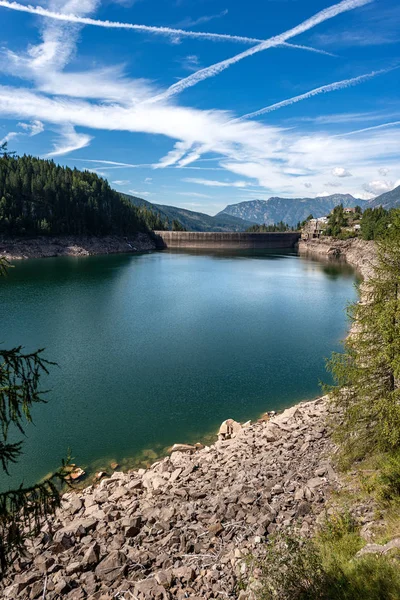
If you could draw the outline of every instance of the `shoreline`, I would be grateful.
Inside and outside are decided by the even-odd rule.
[[[330,459],[334,451],[328,424],[334,410],[325,396],[295,404],[269,419],[267,414],[255,421],[242,424],[229,420],[222,424],[218,440],[208,446],[196,448],[180,444],[168,456],[158,459],[148,468],[139,468],[125,473],[118,471],[83,489],[64,494],[62,507],[43,529],[41,536],[29,543],[30,559],[20,559],[3,584],[4,598],[37,598],[42,596],[46,579],[46,600],[72,599],[109,600],[116,597],[133,597],[139,600],[194,598],[228,598],[232,600],[254,600],[251,585],[240,591],[239,584],[251,575],[246,556],[263,556],[263,543],[268,536],[288,527],[296,527],[301,536],[309,537],[323,515],[332,492],[341,486]],[[360,241],[313,240],[299,243],[299,253],[320,258],[341,259],[359,271],[365,282],[370,274],[375,254],[373,244]]]
[[[101,237],[93,236],[56,236],[24,237],[0,236],[0,256],[4,256],[8,260],[21,260],[33,258],[46,258],[64,256],[80,257],[94,255],[103,255],[121,253],[136,253],[156,250],[156,243],[151,234],[138,232],[128,237],[110,235]]]
[[[354,239],[346,241],[334,240],[330,238],[323,238],[314,240],[300,241],[297,249],[298,255],[338,264],[344,261],[364,276],[368,274],[369,262],[365,260],[365,253],[372,254],[374,243]],[[114,236],[108,236],[103,238],[89,237],[75,237],[69,236],[44,238],[46,243],[51,242],[46,247],[53,253],[54,247],[61,250],[57,254],[37,253],[33,256],[25,256],[13,255],[10,260],[64,256],[79,256],[102,255],[116,253],[125,253],[144,252],[152,249],[146,246],[148,234],[138,234],[145,237],[141,240],[144,244],[143,250],[126,250],[127,239]],[[86,475],[75,482],[76,490],[81,491],[99,482],[95,475],[99,472],[112,472],[117,470],[125,473],[129,473],[138,469],[151,469],[153,464],[168,457],[171,446],[144,448],[146,449],[133,456],[125,456],[118,459],[114,457],[107,457],[103,462],[101,458],[90,464],[79,464],[85,471]],[[218,427],[201,435],[196,440],[183,438],[175,441],[173,445],[193,447],[197,444],[209,446],[213,446],[218,440]],[[294,404],[289,404],[284,408],[274,409],[273,413],[280,414],[284,411],[300,403],[317,401],[320,397],[320,393],[315,396],[299,400]],[[249,422],[256,423],[265,418],[269,411],[262,411],[253,416]],[[16,248],[26,242],[20,238],[8,238]],[[37,243],[41,243],[42,238],[32,238],[29,250],[35,250]],[[0,256],[2,253],[3,241],[0,236]],[[112,467],[113,462],[118,465],[117,469]],[[86,249],[81,248],[86,245]]]
[[[366,241],[356,238],[351,238],[348,240],[339,240],[327,237],[323,238],[306,240],[300,240],[298,246],[299,255],[310,256],[322,259],[335,260],[343,260],[358,271],[365,282],[371,275],[376,257],[376,250],[374,241]]]
[[[267,420],[243,424],[226,421],[218,441],[194,452],[181,447],[149,468],[123,473],[118,471],[81,491],[64,494],[61,508],[43,527],[40,535],[27,544],[29,555],[17,560],[5,581],[0,585],[4,598],[41,598],[46,583],[46,600],[73,599],[110,600],[127,591],[138,600],[197,598],[225,598],[243,600],[254,598],[239,590],[240,581],[248,575],[247,555],[262,556],[264,538],[289,526],[298,526],[301,535],[309,536],[319,515],[323,515],[325,504],[331,492],[337,485],[337,477],[329,458],[334,448],[326,424],[332,411],[326,396],[309,402],[302,402]]]

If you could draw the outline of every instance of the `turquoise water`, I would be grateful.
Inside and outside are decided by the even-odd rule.
[[[45,357],[58,363],[43,385],[51,388],[47,404],[34,407],[34,425],[27,426],[23,457],[6,480],[6,484],[32,483],[57,467],[70,448],[76,463],[90,471],[115,460],[124,466],[131,466],[134,461],[149,460],[174,442],[192,442],[203,439],[215,430],[224,419],[248,420],[267,410],[280,408],[319,394],[319,379],[326,379],[323,359],[338,347],[347,327],[344,309],[347,303],[355,299],[354,274],[349,268],[322,264],[301,258],[292,252],[259,252],[202,254],[164,251],[153,254],[43,259],[16,262],[7,279],[0,281],[1,340],[5,347],[22,344],[29,350],[46,347]]]

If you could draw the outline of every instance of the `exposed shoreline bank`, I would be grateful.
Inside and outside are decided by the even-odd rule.
[[[300,240],[298,246],[299,255],[307,256],[307,255],[322,259],[339,260],[343,260],[353,267],[360,273],[364,280],[368,279],[371,274],[376,256],[376,250],[374,241],[365,241],[360,239],[354,238],[347,240],[339,240],[327,237],[325,238],[306,240],[308,241]]]
[[[0,255],[10,260],[19,260],[33,258],[43,258],[63,256],[73,256],[78,257],[83,256],[122,253],[136,253],[156,250],[156,242],[149,233],[137,233],[128,237],[110,235],[102,237],[90,236],[60,236],[20,237],[0,236]]]

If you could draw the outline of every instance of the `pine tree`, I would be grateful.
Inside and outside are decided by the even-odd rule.
[[[352,324],[351,334],[345,342],[343,354],[333,354],[328,366],[334,377],[336,385],[330,389],[336,402],[343,411],[343,421],[338,431],[339,437],[342,441],[349,456],[355,458],[375,449],[390,450],[400,447],[400,209],[392,212],[392,222],[385,235],[377,244],[377,263],[373,271],[372,277],[362,284],[362,300],[349,308],[349,314]]]
[[[32,421],[31,410],[34,404],[45,402],[44,393],[40,389],[40,376],[47,372],[51,363],[42,357],[43,349],[26,354],[20,346],[8,350],[0,349],[0,462],[3,470],[8,476],[10,466],[18,460],[22,450],[22,442],[9,442],[10,434],[14,440],[16,433],[24,434],[24,424]],[[66,464],[54,474],[38,484],[26,488],[22,487],[0,493],[0,578],[3,576],[8,566],[22,549],[27,538],[38,533],[43,522],[60,504],[60,484],[68,473]],[[0,275],[6,275],[8,264],[4,259],[0,259]],[[2,482],[2,490],[6,487]]]

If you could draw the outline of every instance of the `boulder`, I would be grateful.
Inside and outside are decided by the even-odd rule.
[[[168,450],[169,453],[180,452],[187,453],[191,454],[195,452],[199,449],[197,445],[183,444],[176,443],[170,448]]]
[[[226,419],[221,425],[219,429],[218,435],[220,439],[224,440],[225,439],[230,439],[234,437],[240,433],[243,429],[241,424],[232,419]]]
[[[114,551],[107,555],[97,566],[95,570],[95,573],[98,578],[108,583],[113,583],[115,580],[123,575],[126,569],[126,561],[125,557],[122,553],[118,551]]]

